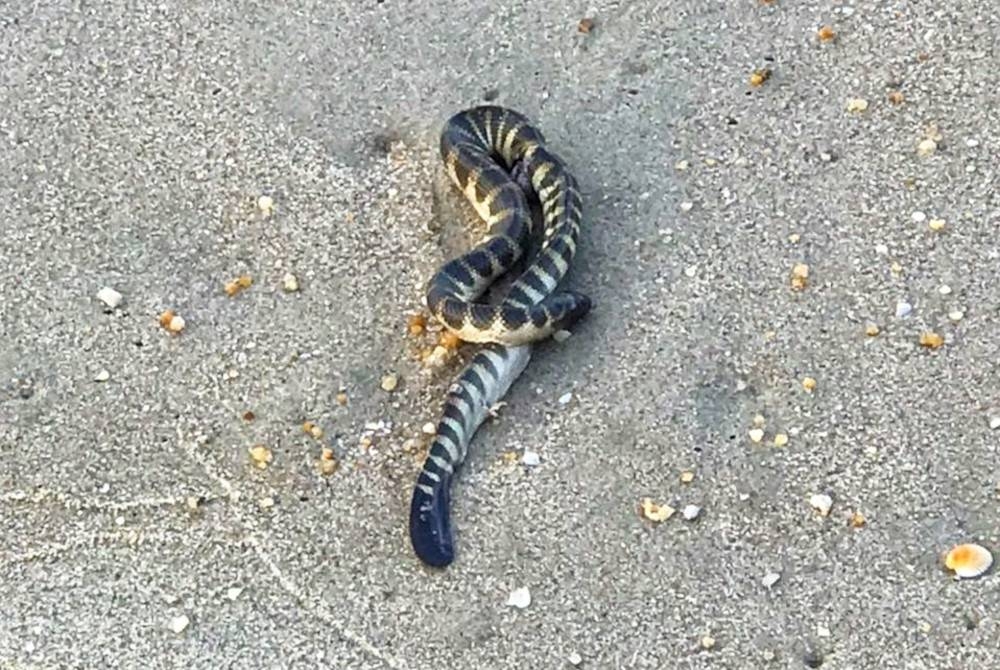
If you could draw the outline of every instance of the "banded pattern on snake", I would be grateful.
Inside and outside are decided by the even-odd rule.
[[[444,126],[439,147],[448,174],[489,227],[483,240],[466,253],[445,263],[429,281],[425,300],[433,316],[462,340],[488,344],[471,361],[450,387],[429,453],[415,485],[411,502],[410,537],[416,555],[429,566],[444,567],[454,560],[454,548],[450,517],[450,489],[453,476],[465,459],[471,439],[491,409],[508,391],[530,360],[532,344],[571,326],[588,313],[592,303],[586,295],[572,291],[555,291],[575,256],[582,218],[582,205],[577,183],[560,158],[546,148],[544,136],[519,112],[496,106],[480,106],[454,114]],[[496,305],[475,301],[527,253],[533,233],[533,221],[527,197],[538,197],[544,224],[544,240],[539,251]]]

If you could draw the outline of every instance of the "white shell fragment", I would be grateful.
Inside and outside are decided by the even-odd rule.
[[[995,429],[1000,429],[1000,415],[994,416],[989,419],[989,424],[990,429],[997,430]]]
[[[896,307],[895,314],[897,318],[903,318],[907,316],[911,313],[913,308],[911,304],[905,301],[898,301]]]
[[[701,512],[701,508],[699,506],[691,504],[684,507],[682,511],[682,515],[685,520],[691,521],[695,519],[699,516]]]
[[[520,587],[511,592],[506,603],[508,606],[512,606],[521,609],[527,608],[531,602],[531,598],[530,593],[527,587]]]
[[[985,573],[991,566],[993,562],[993,557],[990,551],[981,545],[970,543],[958,545],[952,548],[945,557],[945,565],[948,569],[953,571],[958,578],[976,578]]]
[[[575,666],[579,666],[583,660],[581,655],[576,652],[572,652],[567,656],[567,660],[571,665]]]
[[[572,400],[573,396],[572,392],[567,392],[558,398],[558,403],[561,405],[566,405]]]
[[[780,574],[772,572],[765,575],[762,579],[762,583],[765,588],[770,588],[776,584],[780,579]]]
[[[106,369],[102,369],[94,376],[94,381],[99,382],[104,382],[110,380],[110,372]]]
[[[190,622],[189,618],[184,614],[171,618],[168,626],[171,631],[176,634],[182,633],[188,626]]]
[[[104,287],[98,291],[97,298],[108,307],[113,309],[119,306],[123,300],[123,296],[117,291],[109,287]]]
[[[534,451],[526,449],[523,453],[522,458],[522,463],[527,466],[538,466],[540,463],[540,457],[538,453]]]
[[[824,494],[815,494],[810,497],[809,502],[812,507],[823,516],[828,516],[832,508],[833,502],[831,496]]]

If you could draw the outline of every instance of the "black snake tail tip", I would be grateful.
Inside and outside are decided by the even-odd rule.
[[[410,523],[410,538],[415,553],[422,562],[432,567],[446,567],[454,561],[454,546],[452,538],[449,504],[450,500],[450,481],[443,480],[434,487],[433,493],[429,494],[418,488],[414,490],[411,506]]]

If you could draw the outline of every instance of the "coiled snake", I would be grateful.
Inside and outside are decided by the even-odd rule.
[[[429,452],[413,490],[409,531],[416,555],[429,566],[444,567],[454,560],[454,548],[450,517],[450,497],[452,477],[466,458],[470,440],[493,406],[502,398],[529,362],[532,344],[572,325],[590,311],[591,300],[581,293],[555,290],[569,268],[576,251],[582,216],[582,205],[577,183],[560,158],[546,148],[543,135],[520,113],[497,106],[479,106],[455,114],[445,124],[440,141],[440,153],[453,183],[463,192],[489,227],[485,239],[466,253],[443,264],[427,284],[426,303],[433,316],[462,340],[488,344],[473,358],[449,389]],[[527,253],[534,230],[528,195],[537,196],[544,224],[544,238],[540,249],[498,305],[474,302],[499,278]]]

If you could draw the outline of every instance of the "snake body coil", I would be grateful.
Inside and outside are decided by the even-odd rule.
[[[416,482],[411,503],[410,535],[415,554],[428,565],[443,567],[454,561],[454,549],[450,519],[450,490],[452,478],[465,459],[471,439],[493,405],[501,399],[529,362],[533,343],[571,326],[590,310],[591,300],[579,292],[554,290],[568,270],[575,254],[583,212],[577,183],[562,161],[545,147],[544,136],[519,113],[497,106],[482,106],[460,112],[449,119],[441,135],[440,152],[453,183],[465,194],[489,227],[485,238],[468,252],[444,264],[429,281],[426,296],[427,307],[443,326],[465,341],[488,343],[470,362],[450,389],[426,460]],[[506,273],[528,250],[533,224],[526,193],[537,195],[544,223],[544,241],[535,256],[497,305],[475,302],[495,280]]]

